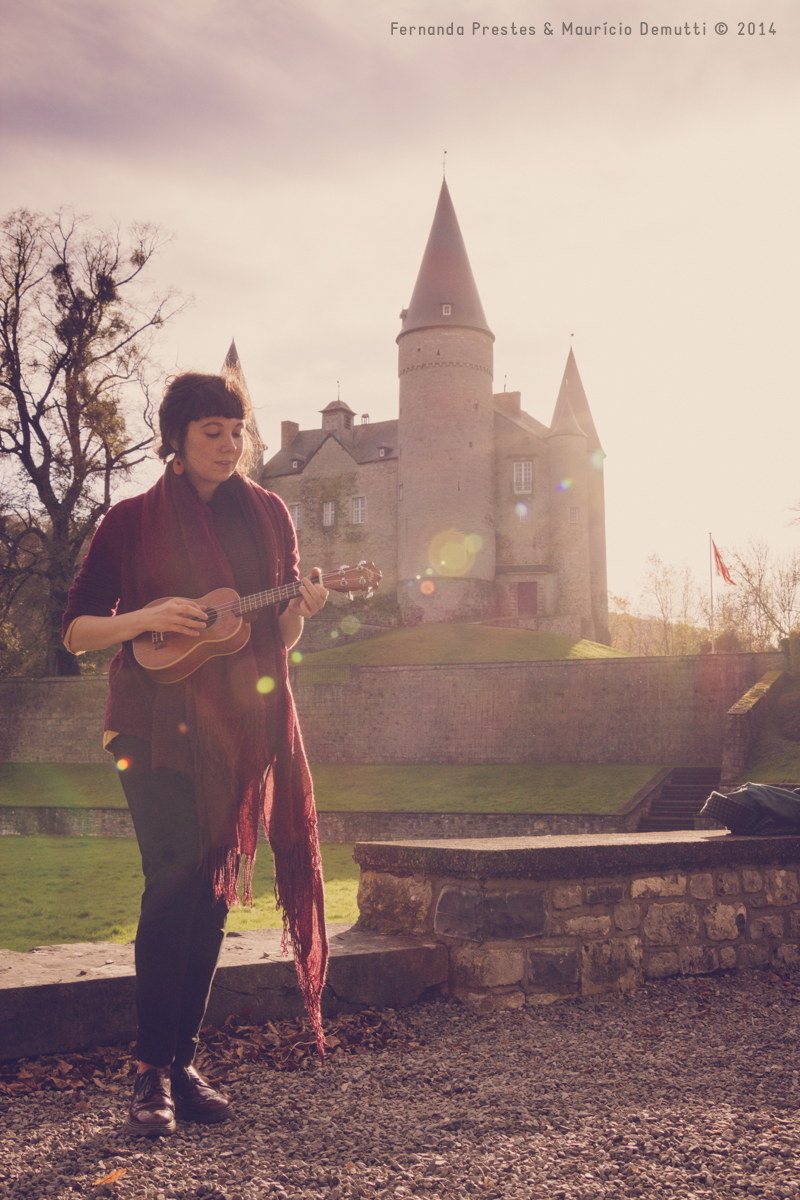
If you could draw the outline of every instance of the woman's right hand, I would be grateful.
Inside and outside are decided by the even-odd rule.
[[[142,631],[171,632],[196,637],[205,630],[207,622],[207,613],[195,601],[180,597],[169,597],[149,605],[135,614],[142,622]]]
[[[107,648],[130,640],[145,632],[166,632],[177,633],[198,638],[205,628],[207,620],[205,611],[195,601],[180,597],[169,597],[155,602],[146,608],[105,617],[81,616],[75,619],[69,629],[65,641],[66,649],[75,654]]]

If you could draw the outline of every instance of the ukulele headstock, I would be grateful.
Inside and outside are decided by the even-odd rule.
[[[342,566],[333,574],[324,576],[324,584],[327,589],[347,594],[351,600],[354,592],[361,592],[365,593],[366,598],[370,598],[382,579],[382,574],[372,561],[368,563],[362,560],[356,567]]]

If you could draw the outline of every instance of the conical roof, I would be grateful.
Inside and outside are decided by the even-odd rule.
[[[250,473],[254,478],[260,470],[263,459],[263,452],[267,449],[267,445],[261,437],[257,424],[251,398],[234,339],[232,339],[222,367],[221,374],[235,382],[246,398],[251,408],[251,414],[246,423],[247,428],[254,445],[257,463]]]
[[[567,433],[584,434],[588,439],[588,451],[602,450],[572,349],[570,348],[566,365],[554,411],[550,429],[551,435]],[[569,428],[570,424],[577,425],[576,429]]]
[[[491,334],[486,320],[446,181],[443,181],[432,226],[409,307],[402,315],[403,323],[400,336],[414,330],[435,327],[459,326],[479,329]]]
[[[233,338],[225,358],[222,369],[222,374],[233,379],[240,388],[250,404],[252,404],[248,388],[235,343]]]

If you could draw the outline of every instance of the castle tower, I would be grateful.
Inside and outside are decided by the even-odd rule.
[[[583,453],[575,464],[576,479],[580,471],[585,473],[585,503],[576,499],[577,493],[573,491],[573,502],[567,498],[569,488],[560,493],[568,509],[578,507],[580,522],[586,517],[587,556],[589,575],[588,609],[591,613],[593,632],[588,635],[605,644],[610,643],[608,609],[603,463],[605,458],[573,353],[570,349],[551,425],[551,439],[556,429],[569,417],[565,415],[568,409],[585,437],[582,443]],[[584,586],[582,582],[579,589],[583,594]],[[566,476],[572,473],[565,468]]]
[[[222,375],[232,380],[240,389],[252,407],[249,391],[235,343],[233,338],[220,371]],[[249,472],[250,477],[259,482],[263,468],[263,456],[267,446],[262,440],[254,414],[247,420],[247,430],[252,441],[254,450],[254,462]]]
[[[443,182],[432,226],[409,307],[400,315],[403,322],[397,341],[399,347],[398,594],[403,620],[409,623],[480,618],[491,613],[494,601],[495,551],[493,449],[493,335],[488,327],[447,185]]]

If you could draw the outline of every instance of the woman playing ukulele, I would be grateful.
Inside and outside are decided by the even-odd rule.
[[[159,412],[163,476],[148,492],[112,506],[99,526],[71,590],[64,620],[64,643],[74,654],[122,643],[110,667],[104,743],[115,757],[141,851],[145,885],[135,946],[139,1069],[126,1125],[129,1133],[156,1136],[175,1131],[175,1115],[200,1122],[218,1122],[230,1116],[230,1104],[192,1066],[229,911],[241,879],[244,902],[249,902],[260,819],[267,829],[275,861],[276,892],[293,946],[300,985],[321,1048],[320,998],[327,962],[322,879],[313,791],[287,675],[287,652],[301,636],[304,621],[322,609],[329,594],[319,579],[304,578],[293,599],[250,617],[250,636],[238,650],[210,658],[177,682],[158,683],[136,662],[132,640],[145,632],[200,640],[208,622],[208,612],[193,598],[222,587],[242,595],[292,584],[299,579],[296,535],[284,502],[247,479],[249,401],[230,378],[185,372],[169,381]]]

